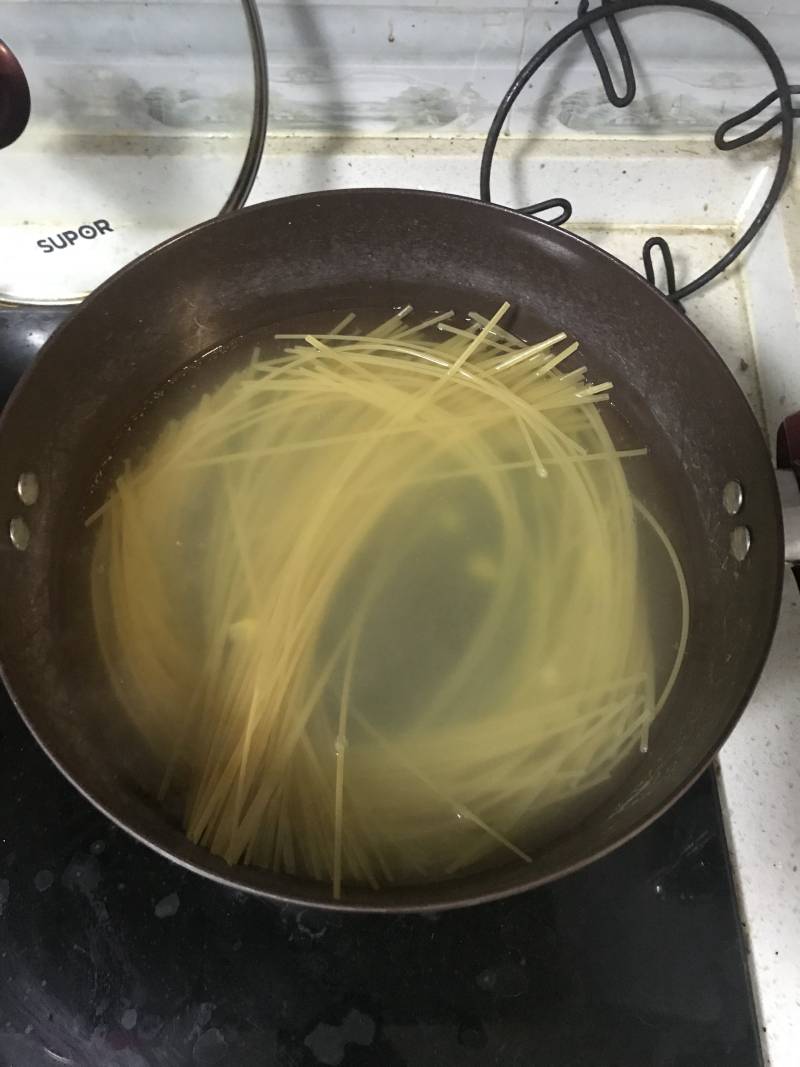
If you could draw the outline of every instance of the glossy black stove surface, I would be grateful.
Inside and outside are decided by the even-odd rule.
[[[187,1067],[218,1064],[233,1067],[471,1067],[761,1067],[758,1034],[714,777],[709,771],[664,818],[614,855],[552,886],[492,905],[428,916],[358,918],[272,905],[237,894],[183,871],[130,839],[90,807],[52,766],[28,733],[4,693],[0,691],[0,1067]],[[0,317],[0,387],[14,376],[41,322]]]

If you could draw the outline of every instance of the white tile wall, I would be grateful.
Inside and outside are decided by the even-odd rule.
[[[487,7],[481,0],[400,0],[388,4],[370,0],[287,0],[260,5],[272,63],[272,129],[295,132],[472,133],[484,130],[504,90],[519,65],[576,13],[572,0],[517,0]],[[19,54],[32,79],[36,129],[98,133],[240,132],[247,127],[251,84],[245,29],[237,0],[0,0],[0,33]],[[769,87],[768,74],[750,46],[730,30],[698,14],[661,10],[626,15],[623,23],[638,62],[640,90],[634,107],[618,112],[605,103],[593,65],[580,39],[546,69],[519,102],[509,127],[512,134],[544,129],[561,137],[613,132],[628,134],[705,134],[724,117],[750,104]],[[795,0],[735,0],[730,6],[752,18],[775,43],[787,66],[800,80],[800,4]]]

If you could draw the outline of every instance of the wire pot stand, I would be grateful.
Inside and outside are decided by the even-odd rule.
[[[782,64],[770,42],[748,19],[715,0],[607,0],[589,11],[589,0],[580,0],[577,17],[545,43],[522,68],[512,82],[495,113],[483,149],[480,173],[480,198],[491,203],[491,174],[494,157],[501,131],[516,100],[537,72],[556,51],[578,34],[582,34],[596,65],[607,100],[615,108],[625,108],[635,99],[636,81],[630,51],[617,18],[621,14],[650,8],[683,9],[712,17],[732,27],[749,40],[765,61],[774,79],[774,89],[751,107],[721,123],[714,134],[714,143],[720,151],[731,151],[757,141],[776,127],[780,127],[779,149],[776,169],[766,197],[750,224],[718,262],[698,276],[678,286],[670,246],[664,237],[652,236],[645,241],[642,252],[645,276],[655,286],[654,250],[658,250],[663,263],[667,297],[676,304],[713,280],[737,259],[762,229],[780,196],[790,168],[793,142],[793,119],[800,116],[800,107],[794,105],[793,94],[800,94],[800,85],[789,83]],[[542,220],[560,227],[571,217],[573,208],[568,198],[557,196],[517,210],[526,215],[537,216],[556,210],[556,214]],[[601,22],[607,26],[622,76],[621,91],[617,90],[594,30],[595,24]],[[774,103],[778,104],[777,111],[752,130],[731,136],[737,128],[759,116]]]

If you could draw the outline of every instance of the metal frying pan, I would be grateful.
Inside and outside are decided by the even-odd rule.
[[[671,532],[685,567],[693,610],[688,653],[673,696],[653,727],[649,754],[634,763],[626,780],[575,829],[538,851],[533,860],[448,882],[381,892],[349,891],[337,906],[353,909],[396,910],[465,904],[511,893],[557,877],[609,851],[659,815],[704,769],[733,726],[761,670],[775,627],[783,562],[781,520],[773,473],[761,431],[734,380],[706,340],[674,306],[623,264],[575,236],[502,208],[429,192],[362,190],[307,195],[274,201],[201,225],[140,258],[98,289],[56,332],[18,388],[0,421],[0,502],[4,535],[0,544],[0,661],[7,686],[32,731],[57,765],[101,810],[144,842],[180,863],[226,883],[274,898],[330,905],[329,887],[227,863],[190,843],[141,786],[134,747],[121,742],[91,648],[85,591],[84,526],[88,489],[123,428],[176,368],[218,344],[271,322],[324,309],[414,304],[421,309],[494,310],[504,298],[517,310],[512,328],[529,339],[556,325],[578,339],[593,378],[614,380],[617,408],[652,454],[670,503]],[[732,481],[742,486],[743,504],[736,515],[729,488]]]

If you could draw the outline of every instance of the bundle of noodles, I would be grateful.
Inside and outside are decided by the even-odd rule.
[[[500,327],[506,304],[489,320],[473,314],[462,329],[446,314],[410,327],[405,309],[363,336],[348,317],[328,335],[292,337],[282,355],[254,360],[163,433],[138,466],[126,468],[101,510],[91,578],[96,627],[110,674],[128,715],[163,767],[163,792],[181,792],[188,836],[227,859],[331,882],[337,898],[343,883],[381,885],[445,877],[503,852],[527,859],[521,846],[546,815],[592,793],[637,745],[646,748],[649,725],[669,695],[682,659],[688,624],[686,590],[679,562],[663,531],[629,491],[622,462],[644,450],[617,451],[599,411],[611,384],[587,385],[583,367],[564,372],[562,365],[577,349],[562,333],[528,346]],[[675,658],[658,691],[639,560],[637,527],[645,529],[674,568],[682,599]]]

